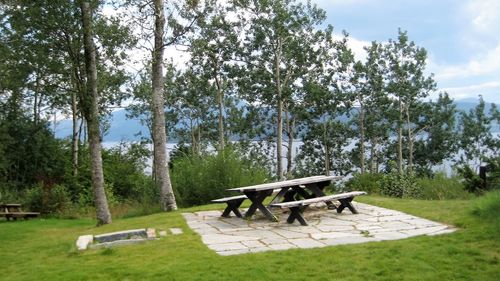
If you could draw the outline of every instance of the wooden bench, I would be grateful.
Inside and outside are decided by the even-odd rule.
[[[336,207],[337,213],[341,213],[347,207],[353,214],[357,214],[357,211],[351,203],[354,197],[357,196],[366,194],[366,192],[358,191],[349,192],[340,194],[330,195],[324,196],[301,200],[279,203],[274,203],[270,205],[274,207],[286,208],[290,209],[291,213],[287,219],[287,222],[291,224],[297,219],[301,225],[307,226],[307,222],[302,215],[303,211],[310,205],[315,203],[326,202],[336,200],[340,202],[340,206]]]
[[[239,212],[239,208],[244,201],[249,198],[245,195],[237,195],[239,196],[234,196],[217,199],[211,200],[211,202],[216,203],[226,203],[227,205],[221,216],[224,217],[230,217],[230,213],[233,212],[237,217],[241,218],[243,217],[240,211]],[[282,190],[280,189],[275,189],[274,188],[273,193],[278,193]]]
[[[19,218],[23,218],[25,219],[37,217],[41,214],[37,212],[25,212],[21,210],[21,204],[0,204],[0,217],[5,217],[8,221],[11,219],[16,220]]]
[[[242,214],[240,212],[238,208],[240,207],[244,200],[248,199],[246,195],[239,195],[237,196],[228,197],[217,199],[211,200],[211,202],[216,203],[225,203],[228,205],[225,209],[222,214],[222,217],[230,217],[230,213],[233,212],[237,217],[242,218]]]

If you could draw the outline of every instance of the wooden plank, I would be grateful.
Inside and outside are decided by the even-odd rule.
[[[22,218],[25,217],[36,217],[40,215],[40,213],[36,212],[9,212],[8,215],[12,217]]]
[[[260,191],[280,188],[293,186],[297,186],[327,181],[338,180],[343,178],[338,176],[314,176],[310,177],[296,179],[283,181],[256,185],[227,189],[229,191],[236,191],[240,192],[251,191]]]
[[[246,199],[248,197],[245,195],[236,195],[238,196],[234,196],[222,198],[211,200],[211,202],[218,203],[223,203],[234,200]]]
[[[7,203],[9,204],[0,204],[0,207],[21,207],[21,204]]]
[[[287,202],[279,203],[272,204],[272,206],[283,208],[287,208],[299,206],[304,206],[316,203],[335,200],[347,198],[366,194],[366,192],[358,191],[353,191],[355,192],[350,192],[346,193],[331,195],[326,196],[318,197],[296,201]]]

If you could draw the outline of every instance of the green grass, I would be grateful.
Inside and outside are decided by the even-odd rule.
[[[432,201],[387,198],[366,196],[357,199],[362,202],[399,210],[433,220],[458,226],[460,230],[452,234],[431,237],[423,236],[402,240],[378,242],[311,249],[295,249],[225,257],[219,256],[204,246],[199,236],[190,230],[181,216],[181,212],[219,208],[224,205],[211,205],[181,210],[176,212],[155,214],[141,217],[118,219],[112,224],[97,228],[94,221],[82,219],[67,220],[57,219],[46,219],[12,222],[0,222],[0,280],[7,280],[497,280],[500,275],[500,242],[498,228],[492,226],[496,220],[475,214],[472,210],[489,203],[482,203],[484,199],[468,200]],[[186,234],[176,236],[170,235],[159,240],[137,245],[79,252],[75,248],[74,244],[77,237],[83,234],[95,234],[144,227],[153,227],[157,229],[182,228]],[[480,207],[487,212],[492,208]]]

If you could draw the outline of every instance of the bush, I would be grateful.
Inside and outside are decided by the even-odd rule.
[[[392,172],[382,177],[380,189],[382,195],[393,197],[404,198],[419,198],[421,195],[421,189],[418,185],[414,176],[406,174],[407,173],[400,174],[396,172]]]
[[[244,161],[240,155],[232,149],[228,148],[223,153],[213,154],[206,154],[201,156],[191,155],[186,155],[175,160],[171,174],[172,182],[176,195],[177,201],[180,206],[188,206],[199,205],[209,203],[211,199],[215,199],[220,197],[224,197],[228,195],[226,189],[234,187],[257,184],[265,182],[268,177],[267,171],[260,167],[252,165],[250,162]]]
[[[421,194],[420,199],[434,200],[457,199],[468,199],[474,197],[465,190],[464,186],[457,177],[448,178],[442,173],[437,173],[434,177],[430,178],[421,178],[417,179],[417,183],[421,188]]]
[[[64,186],[60,185],[56,185],[51,187],[45,187],[38,185],[33,188],[29,189],[26,193],[26,198],[24,204],[29,210],[41,212],[43,214],[54,214],[61,213],[71,206],[71,202],[70,197]]]
[[[496,190],[488,192],[473,203],[471,213],[475,216],[481,219],[489,221],[489,223],[493,230],[498,234],[500,234],[500,190]]]
[[[381,181],[384,175],[376,173],[376,174],[367,173],[365,174],[356,174],[350,179],[345,183],[345,191],[365,191],[370,194],[380,194]]]

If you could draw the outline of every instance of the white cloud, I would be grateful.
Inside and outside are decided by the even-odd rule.
[[[472,0],[466,7],[467,11],[472,18],[472,25],[477,31],[486,32],[494,31],[498,29],[500,22],[500,1],[496,0]]]
[[[492,49],[485,54],[481,56],[471,59],[467,63],[460,65],[442,66],[436,65],[432,67],[436,69],[436,78],[439,80],[446,80],[458,78],[468,77],[489,74],[495,73],[500,71],[500,43],[493,49]]]
[[[456,99],[461,99],[473,97],[477,97],[479,95],[483,95],[484,99],[489,101],[498,102],[498,96],[500,92],[500,81],[493,81],[484,83],[481,84],[471,85],[460,87],[451,87],[439,89],[449,93],[452,98]]]
[[[372,45],[371,44],[371,42],[354,38],[354,37],[349,36],[348,39],[347,45],[353,52],[356,60],[365,61],[366,57],[367,57],[367,53],[364,49],[364,47]],[[343,35],[334,34],[333,36],[334,40],[341,40],[344,38]]]

